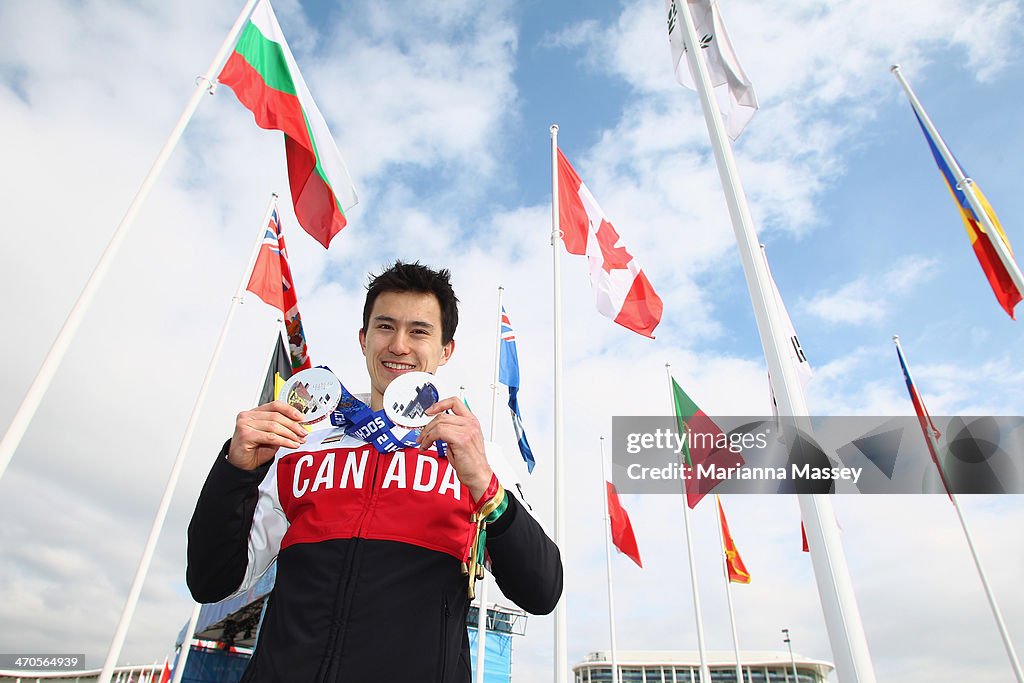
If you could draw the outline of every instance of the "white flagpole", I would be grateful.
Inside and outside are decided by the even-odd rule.
[[[194,607],[187,626],[185,635],[177,661],[176,661],[171,683],[181,683],[190,651],[202,605],[197,602]]]
[[[1012,281],[1020,292],[1024,294],[1024,277],[988,214],[975,193],[973,180],[966,176],[929,117],[902,73],[899,65],[893,65],[891,69],[906,93],[914,110],[918,115],[935,144],[946,164],[954,175],[957,189],[963,191],[975,215],[978,219]]]
[[[700,665],[700,675],[698,683],[711,683],[710,670],[708,666],[698,585],[690,519],[690,510],[687,497],[686,480],[681,478],[683,516],[686,541],[688,562],[690,573],[693,602],[695,613],[696,632]],[[675,404],[670,364],[665,363],[671,409],[675,415]]]
[[[957,497],[955,493],[949,492],[962,528],[990,607],[1016,679],[1018,683],[1024,683],[1024,672],[1012,642],[994,594],[988,580],[968,527]]]
[[[724,529],[722,523],[722,510],[718,494],[714,494],[717,508],[716,513],[718,524],[719,534],[722,550],[722,563],[732,635],[736,660],[736,676],[737,683],[743,683],[742,667],[740,655],[740,650],[732,597],[731,590],[731,583],[728,566],[727,550],[725,544]]]
[[[563,414],[561,384],[562,373],[561,310],[560,265],[559,258],[561,236],[558,201],[557,123],[550,126],[552,175],[552,223],[551,242],[553,257],[554,323],[553,327],[554,339],[554,496],[555,542],[559,549],[564,562],[567,557],[567,543],[564,506],[565,490],[563,452]],[[567,651],[567,610],[566,606],[568,589],[566,584],[554,612],[555,644],[554,683],[566,683],[568,670]]]
[[[184,462],[200,414],[226,339],[228,330],[246,287],[266,230],[269,219],[276,205],[277,195],[273,194],[260,226],[257,240],[245,271],[229,307],[227,315],[184,433],[142,555],[104,665],[98,678],[98,683],[108,683],[119,656],[145,580]]]
[[[477,592],[480,603],[478,614],[477,639],[477,650],[475,678],[475,683],[484,683],[486,644],[488,583],[486,572],[483,577],[477,581]],[[493,443],[495,438],[496,414],[496,400],[498,384],[500,350],[501,340],[501,323],[503,287],[498,286],[498,318],[496,334],[495,352],[491,388],[491,413],[488,439]]]
[[[196,87],[184,110],[131,203],[68,315],[0,443],[0,478],[2,478],[12,457],[35,414],[112,262],[135,218],[197,108],[202,97],[207,91],[211,92],[216,76],[258,0],[248,0],[203,77],[197,80]]]
[[[489,440],[493,442],[495,437],[496,413],[496,402],[497,390],[499,383],[499,366],[501,342],[501,321],[503,301],[503,286],[498,286],[498,301],[495,349],[491,388],[492,392],[491,399],[491,414],[489,430]]]
[[[958,500],[957,495],[953,491],[942,465],[939,445],[930,430],[925,429],[925,436],[936,454],[936,465],[940,471],[940,478],[948,485],[947,492],[955,509],[995,621],[997,627],[1016,679],[1020,683],[1024,683],[1024,672],[1007,629],[995,596],[988,581],[987,576],[977,551]],[[894,334],[892,338],[904,362],[907,366],[906,373],[910,376],[909,368],[898,336]]]
[[[696,84],[734,230],[740,256],[780,414],[788,418],[806,433],[810,433],[809,414],[795,367],[785,360],[779,341],[783,326],[769,298],[773,296],[770,282],[764,260],[758,257],[759,244],[730,145],[727,140],[704,59],[696,56],[703,51],[692,47],[699,44],[688,3],[677,3],[683,5],[679,12],[685,32],[686,56]],[[830,500],[824,495],[800,494],[798,498],[807,533],[820,598],[838,675],[844,683],[874,683],[876,678]]]
[[[617,662],[617,652],[614,610],[612,566],[611,561],[611,521],[607,491],[607,484],[610,480],[607,473],[604,449],[604,439],[603,435],[600,439],[600,455],[602,471],[601,489],[604,506],[606,561],[606,566],[608,589],[609,624],[610,632],[610,660],[612,675],[612,683],[620,683],[621,674]]]

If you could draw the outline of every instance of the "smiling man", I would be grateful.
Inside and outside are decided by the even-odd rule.
[[[309,433],[298,423],[300,412],[277,400],[238,414],[232,439],[225,444],[206,481],[189,528],[187,583],[196,601],[215,602],[251,587],[276,560],[277,576],[255,652],[242,681],[360,681],[377,680],[469,683],[470,663],[466,622],[472,583],[466,576],[479,528],[486,528],[485,545],[495,579],[506,596],[531,613],[549,613],[562,593],[562,567],[558,549],[516,499],[505,491],[491,470],[479,422],[457,397],[442,399],[426,412],[433,417],[413,443],[381,451],[352,434],[362,423],[382,415],[384,391],[397,376],[413,371],[434,372],[454,354],[458,309],[447,271],[398,262],[369,282],[359,339],[370,381],[369,405],[359,404],[346,424]],[[445,458],[431,445],[444,441]]]

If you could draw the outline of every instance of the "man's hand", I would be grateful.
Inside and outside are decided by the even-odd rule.
[[[281,401],[274,401],[262,405],[252,410],[242,412],[237,415],[235,428],[227,456],[228,462],[243,470],[254,470],[272,459],[280,447],[297,448],[306,440],[307,431],[297,420],[302,418],[301,412]]]
[[[451,397],[437,402],[424,412],[435,417],[423,429],[417,439],[422,448],[428,448],[439,439],[447,443],[449,460],[455,469],[460,482],[468,488],[476,503],[485,492],[493,474],[486,458],[483,435],[479,421],[458,397]]]

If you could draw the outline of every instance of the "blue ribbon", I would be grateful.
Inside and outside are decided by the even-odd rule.
[[[410,430],[403,436],[396,435],[393,431],[396,425],[387,416],[383,410],[374,411],[365,403],[350,393],[342,384],[339,405],[330,416],[331,425],[344,429],[346,434],[361,441],[373,444],[380,452],[394,452],[410,448],[421,448],[416,439],[421,430]],[[438,440],[436,444],[440,457],[447,457],[445,442]]]

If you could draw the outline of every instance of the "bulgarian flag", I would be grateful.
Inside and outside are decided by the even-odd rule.
[[[357,197],[346,167],[323,117],[315,104],[301,75],[268,0],[262,0],[256,6],[235,47],[218,78],[219,82],[231,88],[243,105],[253,112],[257,125],[267,130],[279,130],[284,133],[289,181],[295,214],[301,226],[327,249],[332,238],[347,225],[345,212],[357,203]]]

